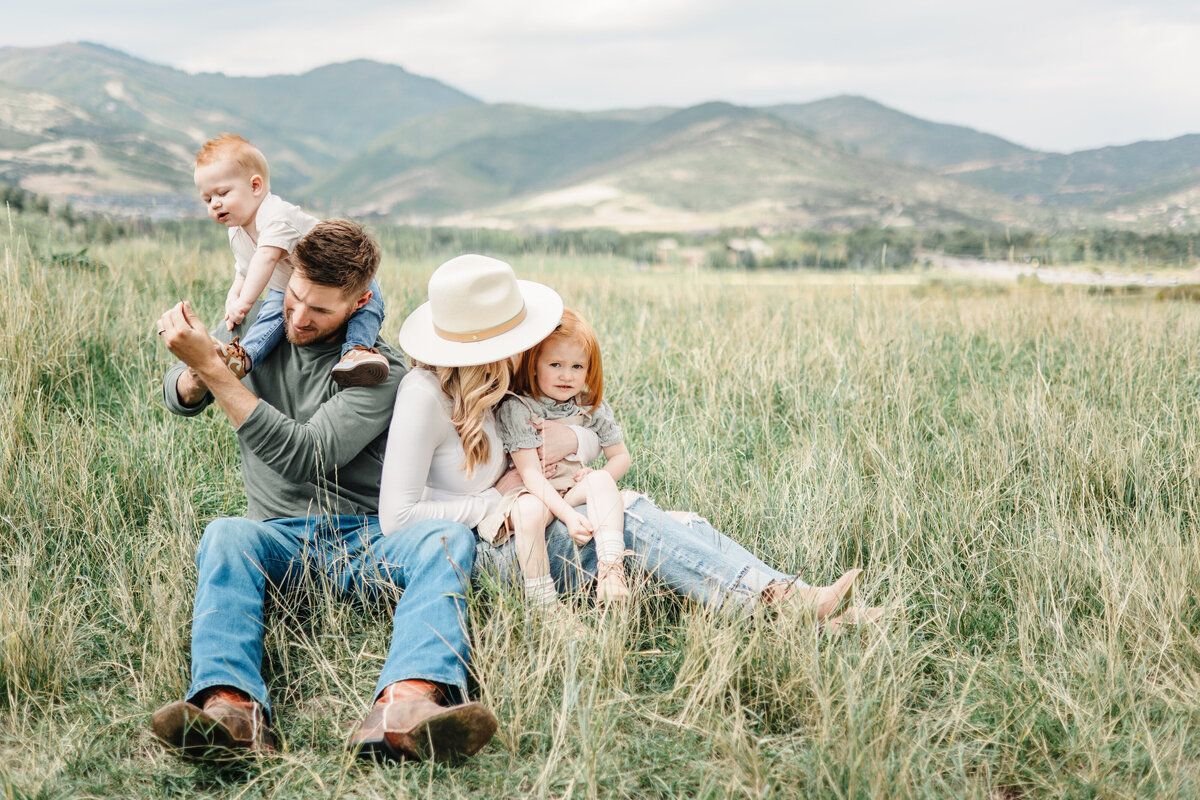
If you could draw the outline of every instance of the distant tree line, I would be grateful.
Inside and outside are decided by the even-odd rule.
[[[371,228],[384,248],[403,258],[416,258],[430,255],[476,252],[508,256],[530,254],[573,256],[589,256],[602,255],[650,261],[654,256],[656,242],[664,236],[656,233],[622,233],[605,229],[571,230],[519,230],[471,229],[411,226],[389,226],[373,224]]]
[[[12,213],[34,214],[62,224],[83,242],[108,244],[120,239],[143,235],[172,236],[178,240],[196,241],[197,237],[212,239],[215,245],[224,245],[225,238],[214,234],[210,229],[215,227],[205,219],[154,221],[143,219],[118,219],[107,215],[77,212],[69,203],[54,207],[49,198],[10,184],[0,183],[0,211],[6,209]]]
[[[1043,233],[1027,231],[967,229],[925,230],[864,227],[851,232],[799,231],[765,238],[773,251],[770,256],[756,258],[744,256],[736,260],[711,257],[709,262],[712,267],[759,268],[877,269],[903,269],[918,265],[920,253],[932,251],[954,256],[1055,265],[1103,264],[1129,268],[1194,267],[1200,254],[1196,234],[1171,231],[1149,233],[1112,229],[1088,229]]]
[[[5,207],[14,212],[30,211],[44,214],[48,214],[50,210],[49,200],[34,193],[16,186],[0,183],[0,207]]]
[[[483,252],[499,255],[613,256],[647,264],[664,261],[661,241],[669,240],[678,248],[702,249],[706,254],[705,263],[711,267],[725,269],[822,268],[833,269],[904,268],[912,265],[917,244],[910,233],[891,229],[864,228],[849,234],[818,231],[805,231],[769,237],[771,255],[759,255],[747,250],[732,255],[728,250],[730,241],[758,236],[753,230],[731,229],[693,234],[643,232],[625,233],[602,229],[539,231],[525,231],[404,226],[389,227],[375,225],[375,229],[383,247],[403,258],[416,258],[465,252]]]
[[[375,222],[371,227],[386,250],[403,259],[438,258],[464,252],[479,252],[500,255],[608,256],[649,264],[683,260],[681,253],[702,253],[701,263],[716,269],[779,269],[892,270],[920,266],[922,250],[964,257],[1039,263],[1044,265],[1101,263],[1134,268],[1177,267],[1186,268],[1197,265],[1196,235],[1172,231],[1148,233],[1114,229],[1084,229],[1046,233],[998,228],[968,228],[928,230],[864,227],[851,231],[801,230],[761,235],[754,229],[728,229],[692,234],[638,232],[624,233],[603,229],[573,230],[506,230],[387,225]],[[132,236],[155,235],[215,247],[224,247],[224,237],[205,219],[169,221],[119,220],[108,216],[75,212],[68,204],[53,209],[49,199],[16,186],[0,183],[0,206],[13,212],[39,214],[62,224],[86,243],[106,243]],[[732,242],[756,240],[758,247],[733,249]]]
[[[1173,267],[1188,268],[1197,264],[1196,234],[1172,231],[1145,233],[1115,229],[1089,229],[1062,231],[1048,234],[1029,231],[975,230],[965,228],[952,231],[927,232],[921,236],[921,248],[928,250],[939,250],[947,254],[992,259],[1037,260],[1042,264],[1076,264],[1101,263],[1134,268]]]
[[[771,237],[767,239],[774,252],[771,256],[752,259],[740,259],[740,266],[752,268],[793,268],[842,270],[891,269],[905,269],[913,265],[919,240],[912,231],[901,229],[864,227],[848,233],[815,230],[803,231]]]

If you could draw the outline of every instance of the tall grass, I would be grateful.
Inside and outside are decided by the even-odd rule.
[[[502,721],[497,739],[463,766],[358,764],[341,750],[345,737],[364,712],[391,633],[389,608],[332,603],[319,585],[300,603],[276,604],[267,637],[266,671],[285,748],[278,756],[223,769],[182,761],[160,750],[148,733],[150,712],[186,691],[195,545],[208,519],[244,510],[234,437],[220,414],[174,419],[158,403],[159,380],[170,359],[153,333],[157,314],[183,296],[216,318],[228,257],[209,242],[129,240],[88,248],[36,218],[17,218],[0,229],[0,792],[7,797],[592,797],[865,797],[1184,796],[1200,794],[1200,549],[1196,537],[1200,451],[1196,425],[1200,313],[1193,305],[1029,287],[999,291],[952,285],[811,284],[801,277],[645,273],[618,259],[535,257],[514,260],[520,275],[553,283],[601,334],[611,398],[635,459],[625,485],[648,492],[664,506],[697,510],[772,564],[823,583],[853,565],[866,567],[862,596],[891,610],[883,627],[832,638],[791,616],[742,624],[716,619],[644,582],[634,607],[602,615],[579,599],[585,637],[538,623],[507,588],[483,585],[471,600],[476,690]],[[387,260],[382,271],[392,339],[435,264]]]

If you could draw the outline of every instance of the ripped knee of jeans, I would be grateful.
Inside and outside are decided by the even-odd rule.
[[[681,511],[664,511],[665,514],[677,522],[690,528],[699,523],[707,524],[707,518],[693,512]],[[650,503],[654,503],[647,494],[630,490],[623,490],[620,495],[627,515],[631,516],[639,522],[645,521],[629,510],[637,500],[644,499]]]
[[[693,512],[681,511],[664,511],[667,515],[676,521],[691,528],[695,523],[702,523],[707,521],[704,517]]]
[[[646,493],[637,492],[632,490],[622,490],[620,493],[621,500],[625,509],[629,509],[638,499],[645,499],[649,502],[652,502]]]

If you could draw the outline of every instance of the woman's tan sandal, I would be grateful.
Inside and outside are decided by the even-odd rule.
[[[779,592],[780,583],[767,587],[772,593],[764,592],[764,600],[769,604],[784,603],[804,613],[812,614],[819,622],[829,617],[846,598],[862,570],[857,568],[849,570],[839,577],[834,583],[827,586],[802,586],[795,582],[785,585]]]

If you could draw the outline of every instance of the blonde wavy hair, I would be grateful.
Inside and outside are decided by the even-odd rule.
[[[460,367],[436,367],[414,361],[414,366],[429,370],[435,374],[444,393],[452,402],[451,421],[461,440],[465,456],[462,467],[468,478],[472,475],[475,467],[489,460],[490,454],[490,443],[482,428],[487,410],[499,403],[510,388],[511,368],[509,358],[483,365]]]

